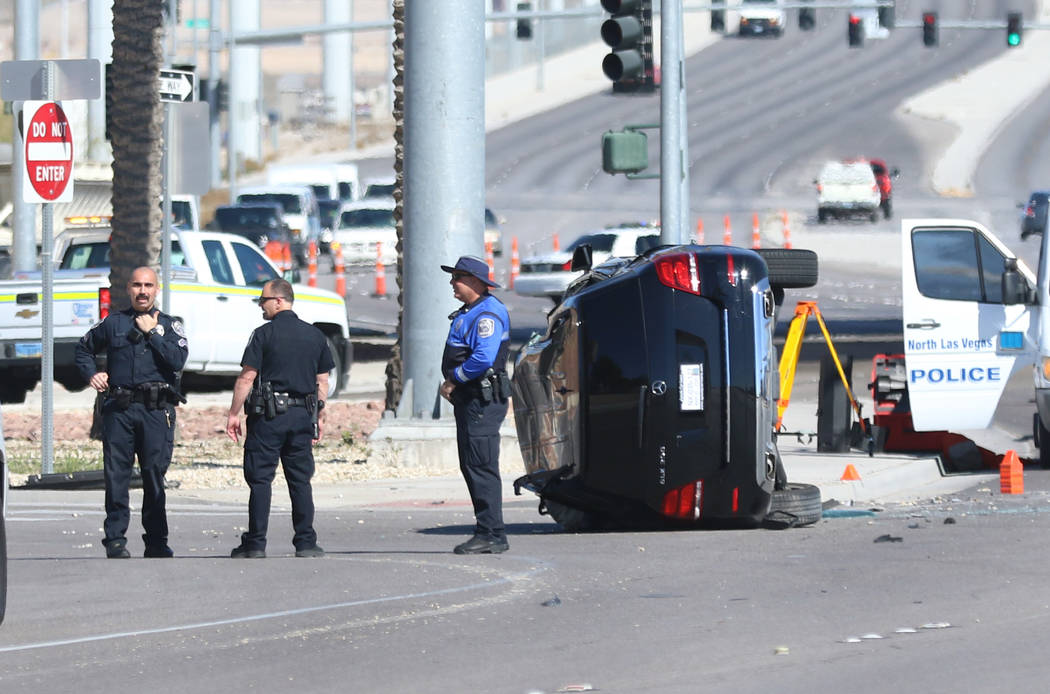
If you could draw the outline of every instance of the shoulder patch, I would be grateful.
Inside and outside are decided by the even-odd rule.
[[[181,320],[173,320],[171,326],[172,330],[180,337],[185,337],[185,333],[184,326]]]
[[[484,317],[479,320],[477,326],[479,337],[485,338],[490,337],[495,333],[495,322],[493,318]]]

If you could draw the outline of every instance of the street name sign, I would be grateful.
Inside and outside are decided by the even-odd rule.
[[[70,202],[73,197],[73,133],[66,115],[60,105],[54,102],[26,101],[23,107],[23,119],[24,127],[23,138],[25,142],[23,200],[30,203]]]
[[[8,61],[0,62],[0,99],[7,101],[47,100],[88,100],[100,98],[102,91],[101,65],[98,59],[77,59],[48,61],[40,60]],[[44,76],[45,64],[50,64],[52,71],[50,94]]]
[[[173,69],[160,69],[158,83],[159,94],[161,102],[174,102],[179,103],[190,102],[194,100],[194,82],[195,76],[193,72]]]

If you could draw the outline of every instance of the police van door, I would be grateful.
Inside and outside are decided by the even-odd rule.
[[[989,426],[1008,378],[1015,370],[1031,363],[1030,307],[1024,304],[1005,305],[1002,296],[1002,275],[1012,254],[984,227],[973,221],[936,219],[902,220],[902,262],[903,330],[910,405],[914,428],[919,431],[977,429]],[[1021,264],[1019,270],[1029,286],[1035,287],[1031,273]]]

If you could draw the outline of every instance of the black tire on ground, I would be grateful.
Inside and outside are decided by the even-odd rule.
[[[879,218],[878,209],[874,209],[870,212],[869,216],[872,223],[877,223]]]
[[[778,450],[777,454],[774,472],[774,489],[778,491],[783,490],[787,488],[788,482],[786,471]]]
[[[823,224],[827,222],[827,212],[823,209],[818,209],[818,223]]]
[[[327,338],[328,346],[332,356],[335,365],[329,373],[328,393],[326,397],[330,398],[334,397],[340,393],[344,386],[343,354],[338,350],[336,342],[331,337]]]
[[[597,520],[591,513],[567,506],[544,498],[541,502],[541,513],[545,512],[567,532],[574,533],[584,532],[597,529],[599,524]]]
[[[7,581],[7,556],[6,539],[5,522],[1,513],[0,516],[0,625],[3,622],[6,611]],[[2,500],[0,500],[0,507],[2,507]]]
[[[818,270],[818,258],[815,251],[802,249],[761,248],[756,250],[766,263],[768,269],[770,284],[779,287],[786,289],[811,287],[817,284],[819,275]]]
[[[1038,412],[1034,414],[1033,429],[1034,439],[1039,451],[1039,458],[1040,466],[1044,469],[1050,469],[1050,432],[1043,425]]]
[[[771,511],[766,519],[790,527],[798,527],[813,524],[820,520],[822,516],[822,510],[820,492],[816,486],[808,484],[788,483],[784,490],[774,490],[772,497]]]
[[[825,354],[821,361],[818,395],[817,426],[817,452],[847,452],[849,448],[852,419],[852,410],[847,393],[830,354]],[[852,390],[852,356],[847,355],[841,362],[847,380]]]

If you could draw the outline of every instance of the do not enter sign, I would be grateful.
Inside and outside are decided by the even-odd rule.
[[[23,201],[33,203],[68,202],[73,198],[73,138],[72,129],[61,106],[53,102],[25,101],[23,109],[23,137],[25,143]]]

